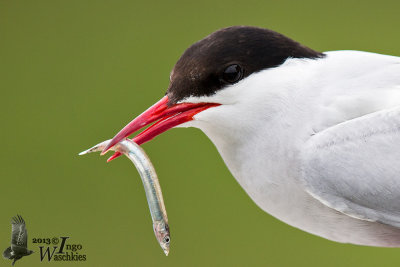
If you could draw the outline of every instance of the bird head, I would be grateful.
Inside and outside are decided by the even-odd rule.
[[[243,26],[234,26],[217,31],[192,45],[186,50],[177,62],[170,74],[170,83],[164,97],[128,124],[117,134],[103,151],[102,154],[124,138],[138,130],[154,122],[152,126],[133,138],[136,143],[141,144],[150,140],[168,129],[175,127],[187,127],[192,126],[204,129],[223,127],[231,131],[252,118],[245,112],[255,105],[265,105],[264,100],[265,88],[269,84],[264,82],[266,76],[260,75],[262,71],[272,69],[282,64],[289,58],[320,58],[322,54],[306,47],[274,31],[255,27]]]

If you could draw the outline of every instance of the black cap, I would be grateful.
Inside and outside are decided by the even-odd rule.
[[[228,71],[240,71],[240,80],[256,72],[269,68],[277,67],[283,63],[289,58],[307,58],[316,59],[325,56],[321,53],[313,50],[298,43],[283,35],[271,30],[256,27],[246,26],[234,26],[219,30],[190,46],[183,54],[177,62],[171,74],[171,79],[167,94],[170,100],[169,104],[171,105],[189,96],[208,96],[213,94],[217,91],[232,83],[232,80],[228,81],[224,78],[224,73],[229,66],[231,66]]]

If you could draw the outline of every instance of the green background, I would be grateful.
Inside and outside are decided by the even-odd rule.
[[[112,136],[129,121],[163,96],[168,84],[170,70],[182,52],[191,44],[217,29],[232,25],[253,25],[273,29],[319,51],[347,49],[363,50],[400,56],[399,14],[400,3],[396,1],[194,1],[87,1],[83,0],[39,1],[0,0],[0,55],[1,123],[0,200],[2,204],[0,218],[0,249],[6,248],[10,241],[10,218],[19,212],[26,219],[30,239],[66,235],[70,236],[70,243],[81,244],[88,259],[86,263],[40,263],[38,245],[29,244],[36,253],[19,261],[16,266],[40,266],[54,264],[67,266],[397,266],[400,259],[400,251],[396,249],[365,247],[331,242],[286,225],[259,209],[249,198],[230,174],[213,145],[203,133],[196,129],[176,129],[169,131],[143,146],[151,158],[158,172],[169,217],[172,239],[170,256],[165,257],[154,236],[142,184],[132,164],[124,157],[106,165],[106,158],[93,155],[78,158],[77,153]],[[0,266],[6,266],[12,262],[1,259]]]

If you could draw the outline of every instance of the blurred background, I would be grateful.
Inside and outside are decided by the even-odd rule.
[[[10,241],[10,218],[18,213],[25,218],[29,232],[29,245],[36,253],[19,261],[17,266],[40,266],[54,264],[62,266],[393,266],[399,262],[399,249],[377,248],[335,243],[309,234],[284,224],[261,210],[254,204],[230,174],[213,145],[203,133],[196,129],[172,129],[144,146],[159,175],[170,222],[172,242],[170,256],[165,257],[155,238],[142,184],[137,171],[125,157],[106,164],[106,158],[95,154],[78,158],[78,152],[111,137],[129,121],[163,96],[168,84],[170,71],[179,57],[188,46],[219,28],[234,25],[251,25],[273,29],[319,51],[349,49],[369,51],[400,56],[399,1],[251,1],[222,0],[216,1],[105,1],[97,0],[41,1],[0,0],[0,46],[1,130],[2,149],[0,165],[0,201],[2,205],[0,217],[0,250],[6,249]],[[32,244],[32,238],[42,238],[62,235],[70,236],[69,243],[83,245],[82,253],[87,255],[87,262],[40,262],[38,244]],[[1,259],[0,266],[12,263]]]

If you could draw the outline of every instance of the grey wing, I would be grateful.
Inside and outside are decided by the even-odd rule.
[[[12,238],[11,247],[14,252],[18,252],[20,250],[26,250],[27,248],[27,232],[25,222],[21,216],[19,215],[18,215],[12,218]]]
[[[313,136],[308,141],[302,155],[302,180],[308,192],[324,204],[340,212],[359,219],[379,222],[400,228],[400,107],[383,110],[336,125]]]

